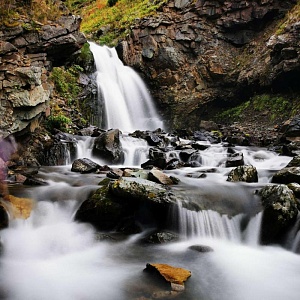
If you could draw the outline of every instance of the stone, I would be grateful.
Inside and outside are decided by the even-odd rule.
[[[145,271],[154,272],[158,272],[166,281],[170,283],[170,284],[172,288],[172,284],[175,284],[175,290],[178,290],[178,289],[177,285],[181,285],[183,288],[179,290],[182,290],[184,289],[184,282],[191,276],[191,272],[190,271],[185,269],[172,266],[167,264],[153,263],[147,263]]]
[[[71,170],[72,172],[89,173],[95,172],[100,169],[100,165],[87,158],[79,158],[81,159],[76,159],[72,164]]]
[[[155,168],[154,168],[152,169],[151,169],[148,175],[148,179],[155,182],[166,185],[172,185],[173,183],[172,179],[161,171]]]
[[[194,245],[187,247],[190,249],[201,253],[212,252],[214,251],[213,248],[209,247],[211,246],[199,245]]]
[[[271,182],[274,183],[279,183],[283,184],[296,183],[300,184],[300,167],[287,167],[280,170],[273,175]]]
[[[109,163],[122,163],[124,159],[124,155],[122,147],[120,140],[120,131],[117,129],[111,129],[106,132],[102,133],[95,139],[92,152],[94,156],[95,155],[106,160]]]
[[[232,182],[242,181],[245,182],[258,182],[258,175],[257,170],[254,166],[250,165],[242,165],[244,166],[239,166],[236,168],[230,171],[230,172],[228,175],[227,181]]]
[[[292,191],[286,185],[282,184],[277,185],[269,184],[263,188],[258,192],[261,198],[263,209],[263,213],[261,229],[261,241],[263,244],[278,243],[282,242],[282,238],[287,232],[290,226],[294,224],[297,218],[298,212],[298,204]]]
[[[9,223],[9,217],[7,211],[3,205],[1,203],[0,205],[0,230],[8,227]]]
[[[243,154],[241,153],[236,153],[234,154],[229,156],[226,161],[225,166],[226,167],[235,167],[244,165],[244,161]]]
[[[16,197],[12,195],[5,195],[4,198],[5,201],[2,203],[5,208],[9,213],[11,217],[16,218],[26,219],[30,216],[31,212],[34,207],[35,203],[33,199],[28,198],[24,198]]]

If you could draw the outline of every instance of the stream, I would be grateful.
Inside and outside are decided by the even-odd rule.
[[[0,260],[0,299],[12,300],[104,300],[159,299],[158,295],[162,288],[143,271],[148,263],[163,263],[191,270],[192,276],[185,282],[185,292],[174,299],[194,300],[298,300],[300,293],[300,268],[299,241],[287,239],[286,248],[277,245],[263,246],[259,244],[261,209],[259,198],[254,192],[269,182],[273,174],[285,166],[292,159],[262,148],[254,147],[234,147],[235,152],[243,153],[245,164],[251,164],[258,169],[259,183],[226,182],[227,176],[231,168],[225,168],[227,149],[222,143],[209,145],[206,150],[201,150],[201,166],[194,168],[188,167],[165,171],[167,175],[177,177],[181,182],[172,188],[185,194],[187,201],[204,204],[207,209],[198,212],[185,209],[185,205],[179,205],[168,217],[169,226],[175,226],[180,234],[179,241],[166,244],[148,245],[137,242],[147,233],[148,227],[141,233],[125,237],[121,235],[114,240],[99,238],[99,233],[89,224],[74,221],[74,215],[81,204],[91,192],[99,188],[98,184],[106,174],[80,174],[71,172],[71,162],[67,161],[65,165],[50,167],[45,166],[40,169],[38,176],[46,181],[49,185],[35,187],[9,186],[11,194],[34,199],[36,206],[27,220],[11,219],[9,228],[1,230],[2,253]],[[137,128],[144,129],[154,129],[163,125],[156,114],[146,115],[142,123],[136,125],[129,108],[125,110],[129,112],[124,122],[117,116],[118,124],[113,121],[108,122],[107,128],[121,128],[124,133],[121,140],[125,155],[125,162],[123,166],[140,168],[141,163],[147,161],[149,146],[145,140],[130,137],[126,133]],[[94,138],[74,136],[77,141],[77,158],[87,157],[103,166],[104,162],[92,156],[91,146]],[[194,245],[210,246],[214,251],[206,253],[200,253],[189,248]],[[107,61],[114,56],[108,48],[100,49],[108,55]],[[114,103],[113,108],[125,106]],[[179,154],[174,150],[171,156],[175,157]],[[118,84],[121,88],[124,95],[124,85]],[[112,81],[122,80],[118,77]],[[109,109],[105,115],[110,116]]]

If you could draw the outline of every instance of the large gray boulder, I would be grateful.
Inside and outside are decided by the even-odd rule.
[[[122,163],[124,159],[124,155],[122,147],[120,140],[120,131],[117,129],[112,129],[101,134],[95,139],[93,147],[93,154],[103,159],[109,163]]]
[[[269,184],[260,190],[259,194],[261,197],[262,204],[264,208],[261,229],[261,241],[263,244],[276,243],[280,243],[283,237],[286,233],[289,227],[295,223],[297,216],[298,212],[297,205],[297,201],[292,191],[285,184],[275,185]]]

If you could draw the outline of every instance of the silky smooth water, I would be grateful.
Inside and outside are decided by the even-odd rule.
[[[154,130],[158,128],[163,128],[163,124],[158,115],[152,98],[147,89],[145,84],[137,73],[131,68],[124,65],[117,55],[115,48],[110,48],[106,46],[100,46],[90,41],[90,49],[93,54],[97,71],[98,98],[100,103],[104,105],[105,115],[105,129],[116,128],[128,132],[132,132],[135,130]]]

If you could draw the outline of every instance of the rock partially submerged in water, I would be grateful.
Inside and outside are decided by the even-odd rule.
[[[300,167],[286,167],[275,173],[272,178],[272,183],[286,184],[293,183],[299,183],[300,185]]]
[[[106,132],[102,133],[95,139],[93,147],[93,154],[105,160],[109,163],[113,164],[118,163],[123,163],[124,159],[124,155],[121,142],[120,141],[120,130],[116,129],[111,129]]]
[[[228,176],[227,181],[232,182],[242,181],[245,182],[258,182],[258,175],[257,170],[254,166],[250,165],[242,165],[244,166],[239,166],[236,168],[230,171],[229,175]]]
[[[298,214],[297,201],[292,191],[285,184],[275,185],[269,184],[260,190],[259,194],[261,197],[262,204],[264,208],[262,221],[261,232],[261,239],[262,243],[266,244],[273,243],[280,243],[283,236],[287,231],[287,229],[295,223]]]
[[[152,182],[148,180],[137,178],[122,178],[110,182],[94,192],[90,198],[83,202],[76,214],[75,219],[82,221],[91,223],[100,230],[117,230],[129,234],[139,232],[145,227],[164,228],[169,211],[173,205],[177,205],[177,200],[182,196],[173,193],[166,187],[160,184]]]
[[[9,217],[7,211],[3,205],[1,203],[0,205],[0,230],[8,227],[9,221]]]
[[[100,165],[87,158],[81,158],[74,160],[74,162],[72,164],[71,171],[74,172],[85,173],[89,173],[96,172],[99,168],[100,170]]]
[[[158,274],[157,273],[161,275],[163,279],[170,283],[172,290],[180,292],[184,290],[184,282],[191,276],[191,272],[190,271],[185,269],[172,266],[167,264],[154,263],[147,263],[145,271]]]
[[[209,247],[211,246],[201,245],[191,245],[193,246],[189,246],[189,249],[202,253],[211,252],[215,251],[212,249],[214,248]]]

